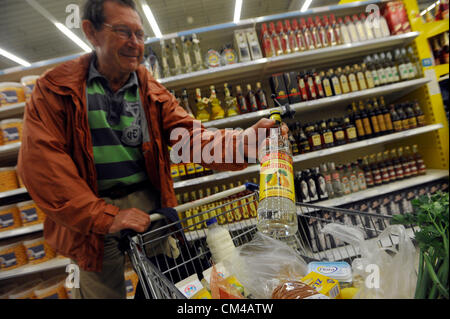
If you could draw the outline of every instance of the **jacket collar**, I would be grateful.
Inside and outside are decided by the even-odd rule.
[[[42,76],[41,80],[45,82],[48,89],[59,95],[74,95],[82,101],[85,101],[85,95],[86,84],[91,60],[94,56],[94,53],[88,53],[77,58],[63,63],[48,71]],[[142,89],[152,101],[164,102],[168,100],[170,96],[165,88],[156,81],[149,73],[143,65],[140,65],[136,71],[139,84]]]

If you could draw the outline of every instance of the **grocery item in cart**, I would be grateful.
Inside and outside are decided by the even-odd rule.
[[[203,285],[201,283],[197,275],[198,274],[195,274],[191,276],[175,284],[175,285],[183,294],[186,298],[191,298],[201,290],[203,289]]]
[[[1,82],[0,85],[0,106],[3,106],[10,105],[18,103],[25,102],[25,93],[23,85],[21,83],[9,82]]]
[[[315,289],[320,293],[334,300],[340,293],[340,289],[338,281],[322,274],[312,271],[302,278],[301,281],[309,285]]]
[[[211,252],[213,261],[216,263],[219,263],[225,260],[229,260],[236,249],[230,234],[227,228],[218,225],[216,218],[212,218],[206,222],[208,229],[206,241]]]
[[[275,288],[271,296],[272,299],[329,299],[326,295],[320,294],[317,290],[310,286],[300,281],[289,281],[281,284]]]
[[[308,273],[315,272],[328,277],[334,279],[338,280],[340,287],[351,286],[352,282],[352,273],[351,266],[346,262],[341,261],[339,262],[312,262],[308,264]]]
[[[16,228],[22,226],[20,215],[19,211],[16,205],[6,205],[8,206],[4,206],[0,207],[0,232]]]

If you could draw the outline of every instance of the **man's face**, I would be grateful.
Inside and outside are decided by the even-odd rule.
[[[133,33],[143,31],[142,23],[139,16],[132,8],[123,6],[114,2],[108,1],[104,3],[104,9],[105,23],[113,27],[103,25],[99,31],[96,31],[96,53],[101,65],[111,70],[117,70],[117,74],[132,73],[137,69],[143,57],[144,51],[144,43],[139,41],[134,34],[128,39],[121,37],[117,30],[129,30]]]

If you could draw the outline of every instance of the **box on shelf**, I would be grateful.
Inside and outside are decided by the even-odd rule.
[[[23,241],[23,245],[25,246],[28,259],[28,263],[32,264],[36,264],[44,262],[49,260],[55,257],[55,253],[51,247],[46,243],[44,237],[40,237],[32,240]]]
[[[17,242],[11,244],[0,247],[0,271],[9,270],[25,265],[28,261],[27,255],[25,247],[22,242]]]
[[[4,192],[12,190],[19,188],[17,176],[15,167],[1,167],[0,170],[0,192]]]
[[[26,76],[22,77],[20,81],[24,88],[25,92],[25,100],[28,100],[30,97],[36,82],[36,80],[40,77],[37,75],[28,75],[30,76]]]
[[[275,74],[272,74],[271,78],[270,79],[270,83],[273,95],[274,93],[275,95],[275,99],[282,105],[289,103],[288,94],[285,83],[283,73],[279,73]]]
[[[22,226],[28,226],[36,224],[41,223],[44,221],[45,217],[45,213],[38,207],[34,201],[28,201],[24,202],[17,203],[17,207],[20,213],[21,223],[22,221]]]
[[[34,290],[34,294],[37,299],[68,299],[67,291],[66,290],[65,283],[66,275],[62,275],[60,276],[54,277],[46,281],[39,284]]]
[[[22,119],[8,119],[0,122],[0,131],[2,131],[2,137],[3,145],[5,145],[19,142],[21,141],[22,131],[22,127],[23,123]]]
[[[23,86],[21,83],[9,82],[0,82],[0,107],[3,106],[10,105],[22,102],[25,102],[25,91]]]
[[[253,60],[261,59],[263,56],[261,48],[258,39],[257,34],[254,28],[249,28],[244,30],[245,32],[251,58]]]
[[[18,207],[14,204],[13,205],[9,205],[0,207],[0,232],[3,231],[10,230],[16,228],[23,226],[22,225],[20,214]]]
[[[247,40],[246,35],[244,30],[238,30],[234,31],[234,42],[237,53],[238,54],[239,62],[246,62],[251,60],[251,55]]]
[[[411,28],[405,8],[403,2],[399,1],[395,1],[393,2],[388,2],[385,7],[384,16],[389,26],[392,35],[396,35],[404,33],[411,32]]]
[[[286,90],[288,95],[288,99],[290,104],[298,103],[302,101],[301,97],[301,93],[298,86],[297,77],[297,72],[293,71],[289,72],[284,73],[284,81],[286,86]]]

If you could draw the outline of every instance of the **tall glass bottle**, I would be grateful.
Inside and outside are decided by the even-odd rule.
[[[182,104],[184,108],[188,113],[190,115],[193,117],[195,117],[189,103],[189,97],[187,91],[188,90],[184,88],[182,91],[181,100],[182,100]]]
[[[217,97],[216,91],[214,85],[210,85],[210,92],[211,94],[209,99],[211,116],[211,120],[214,120],[221,119],[225,117],[225,113],[221,105],[220,101]]]
[[[192,50],[194,57],[194,70],[199,71],[197,70],[202,70],[205,68],[203,62],[200,46],[200,42],[196,34],[193,34],[191,40],[192,46]]]
[[[341,90],[342,88],[342,93],[345,94],[350,92],[350,87],[348,78],[348,74],[340,67],[339,66],[336,70],[336,75],[339,79]]]
[[[182,53],[184,61],[184,69],[183,69],[185,73],[189,73],[193,71],[193,67],[192,60],[190,55],[191,49],[192,44],[189,39],[183,36],[181,36],[180,41],[181,39],[182,47]]]
[[[229,87],[228,83],[224,83],[224,92],[225,96],[224,100],[225,106],[225,111],[226,117],[229,117],[234,116],[239,114],[239,109],[237,103],[236,98],[231,95],[230,87]]]
[[[396,180],[396,176],[394,164],[390,157],[389,158],[390,153],[389,150],[387,150],[383,152],[383,160],[388,171],[389,177],[389,178],[391,182]]]
[[[165,78],[171,76],[171,69],[169,65],[169,58],[170,54],[169,53],[169,49],[168,45],[165,44],[164,40],[162,40],[160,41],[161,49],[161,60],[163,71],[163,75]]]
[[[246,98],[250,112],[254,112],[258,110],[258,105],[255,93],[252,89],[250,84],[247,84],[247,94]]]
[[[171,49],[172,67],[172,74],[177,75],[182,73],[183,69],[181,61],[181,59],[179,51],[179,47],[177,43],[175,38],[174,37],[171,41]]]
[[[339,171],[337,170],[334,162],[329,162],[328,165],[328,169],[331,175],[332,181],[333,190],[335,195],[335,197],[339,197],[343,195],[344,193],[342,184],[341,179],[341,175]]]
[[[292,156],[291,147],[289,141],[282,136],[280,127],[282,123],[280,109],[272,109],[270,117],[278,124],[277,128],[270,130],[270,134],[259,154],[260,167],[260,189],[258,209],[258,219],[257,226],[258,230],[267,235],[280,239],[292,236],[297,232],[298,227],[295,203],[295,193],[292,163]]]
[[[249,109],[245,96],[244,96],[240,85],[237,85],[236,88],[236,97],[241,114],[248,113],[249,111]]]
[[[426,166],[421,155],[418,151],[418,147],[415,143],[412,147],[413,156],[416,162],[416,166],[418,170],[418,174],[421,175],[425,175],[426,173]]]
[[[208,108],[208,98],[202,98],[200,88],[196,88],[195,93],[196,91],[196,119],[202,121],[200,122],[205,122],[210,120],[210,114]]]
[[[325,185],[326,191],[329,197],[330,198],[334,198],[335,196],[332,183],[332,179],[331,174],[328,169],[326,163],[322,163],[321,165],[320,163],[320,172],[322,176],[323,176],[325,181]]]
[[[416,99],[413,103],[413,108],[417,121],[417,125],[420,126],[424,126],[426,125],[425,116],[417,100]]]
[[[382,97],[381,95],[379,99],[380,103],[379,104],[384,118],[384,122],[386,127],[386,134],[389,134],[393,132],[394,131],[393,124],[390,111],[388,107],[386,106],[383,95]]]
[[[396,176],[396,180],[400,180],[404,178],[404,173],[402,164],[397,155],[397,152],[395,148],[390,150],[390,158],[394,166]]]

